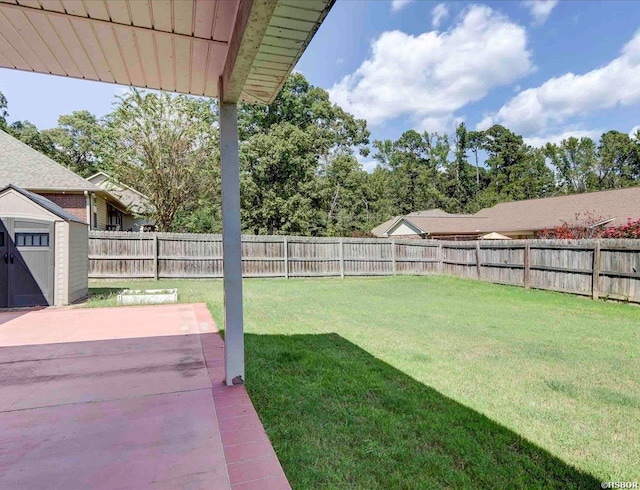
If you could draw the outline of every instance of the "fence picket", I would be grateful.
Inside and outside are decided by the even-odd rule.
[[[244,277],[292,277],[410,275],[443,274],[478,279],[489,282],[566,292],[588,296],[640,302],[640,240],[520,240],[489,242],[459,242],[430,240],[261,236],[242,236],[243,272]],[[222,235],[157,233],[104,232],[92,231],[89,235],[90,279],[142,279],[222,277]]]

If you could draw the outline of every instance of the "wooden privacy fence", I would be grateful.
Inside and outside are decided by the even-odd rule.
[[[489,282],[565,292],[594,297],[605,297],[618,300],[640,302],[640,240],[548,240],[476,241],[454,242],[449,241],[297,237],[275,236],[242,236],[243,277],[326,277],[443,274],[476,279]],[[105,232],[91,231],[89,237],[90,279],[173,278],[222,278],[222,235],[153,233]]]

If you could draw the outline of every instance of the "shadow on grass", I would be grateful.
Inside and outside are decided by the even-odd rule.
[[[246,337],[248,387],[250,394],[293,488],[382,488],[386,489],[407,488],[599,488],[599,481],[569,465],[501,425],[437,392],[369,354],[336,334],[279,336],[248,335]]]

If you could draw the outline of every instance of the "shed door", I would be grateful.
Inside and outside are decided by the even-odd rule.
[[[10,237],[9,232],[3,220],[0,219],[0,308],[6,308],[8,305],[8,290],[9,268],[9,247]]]
[[[53,304],[54,262],[53,223],[33,220],[5,218],[4,222],[10,238],[8,245],[8,287],[8,307],[17,307],[47,305]]]

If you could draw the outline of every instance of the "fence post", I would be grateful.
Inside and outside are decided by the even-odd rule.
[[[524,288],[529,290],[530,286],[530,245],[528,242],[525,244],[524,255]]]
[[[444,254],[442,245],[440,242],[437,246],[436,255],[437,253],[437,274],[442,276],[443,272],[444,259],[443,254]]]
[[[391,239],[392,255],[392,274],[395,276],[397,274],[396,253],[396,248],[395,239]]]
[[[344,279],[344,253],[343,240],[341,237],[339,240],[339,253],[340,273],[340,277]]]
[[[284,236],[283,242],[284,252],[284,275],[285,279],[289,279],[289,267],[288,246],[288,237]]]
[[[481,253],[480,240],[476,241],[476,262],[477,276],[477,280],[481,281]]]
[[[158,236],[157,232],[154,232],[153,246],[154,264],[154,275],[156,282],[159,278],[159,249]]]
[[[599,240],[596,240],[594,245],[593,260],[593,265],[592,288],[592,298],[596,301],[599,297],[599,281],[601,262],[601,255],[600,244]]]

